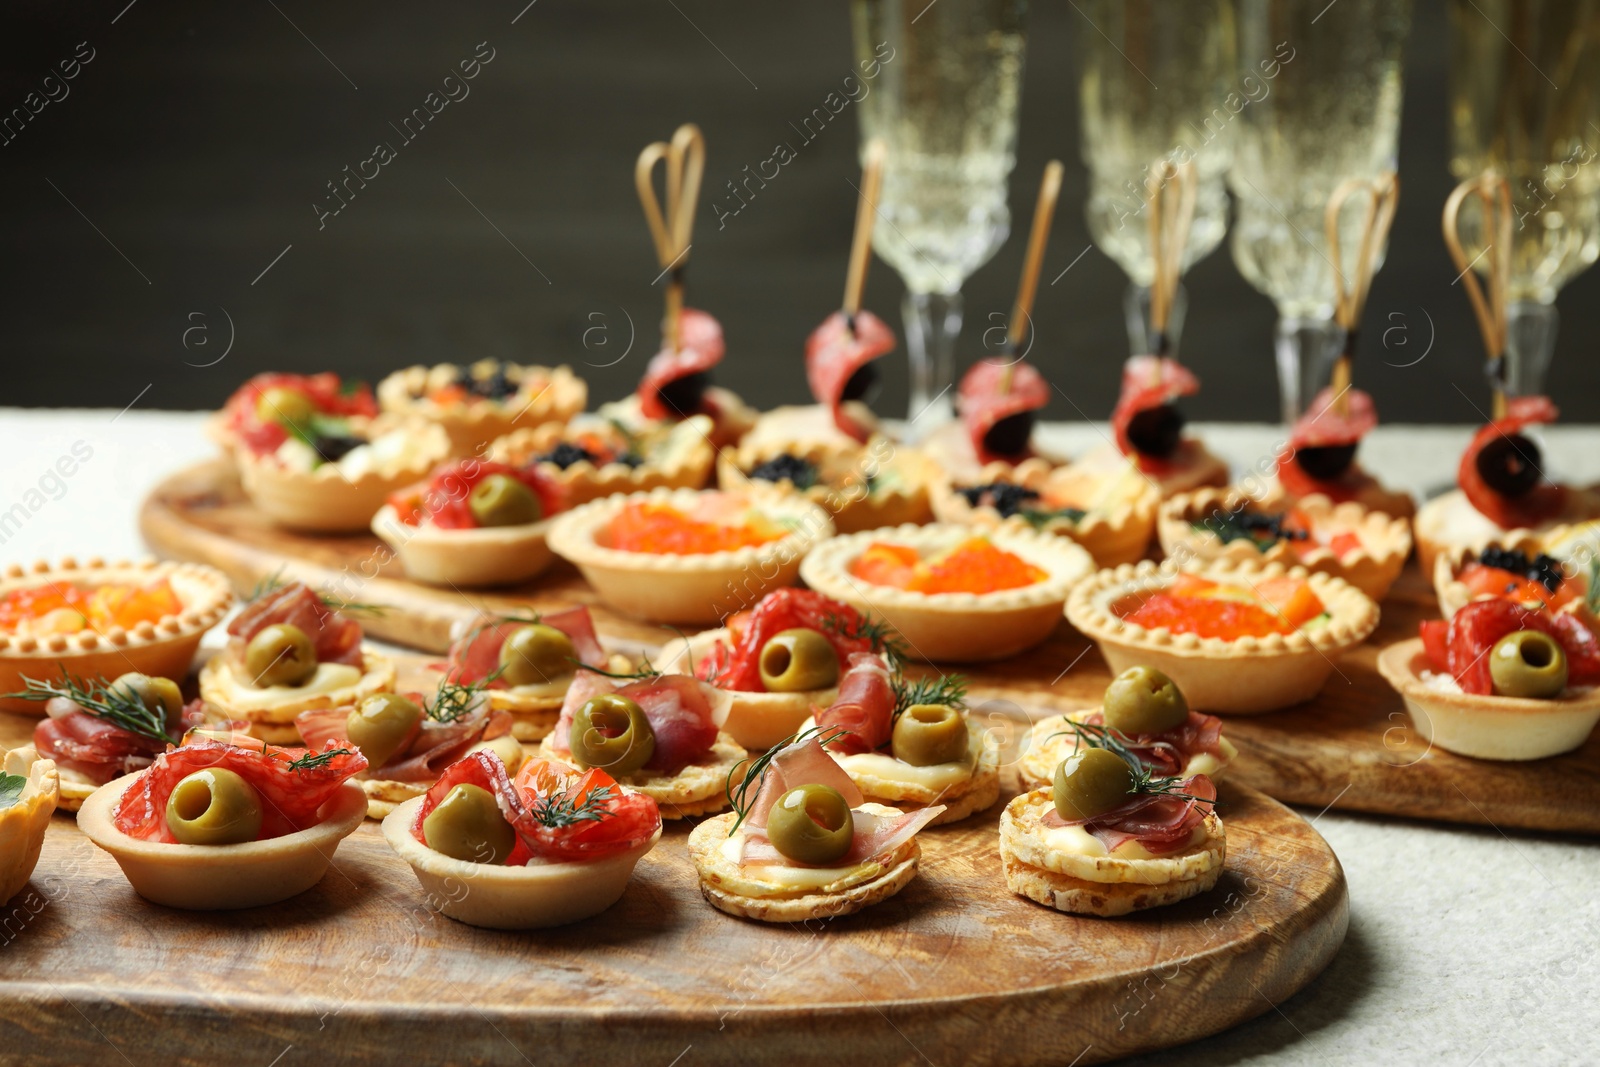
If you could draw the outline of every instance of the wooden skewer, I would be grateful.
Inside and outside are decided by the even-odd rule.
[[[1493,391],[1493,419],[1504,418],[1506,410],[1504,351],[1507,337],[1507,302],[1512,234],[1512,210],[1509,181],[1496,172],[1490,171],[1460,183],[1446,201],[1442,222],[1444,239],[1467,290],[1483,337],[1488,359],[1488,371]],[[1477,260],[1469,260],[1460,237],[1459,222],[1460,209],[1469,195],[1479,198],[1483,214],[1482,231],[1486,246],[1477,258],[1486,260],[1487,295],[1473,270]]]
[[[844,298],[842,307],[847,321],[853,327],[855,316],[860,308],[871,257],[871,240],[880,193],[886,148],[882,140],[874,138],[867,146],[849,261]]]
[[[1384,250],[1397,206],[1399,187],[1397,175],[1391,169],[1370,180],[1352,178],[1341,182],[1330,197],[1325,213],[1325,233],[1334,269],[1335,298],[1334,319],[1346,332],[1345,348],[1335,363],[1332,378],[1337,408],[1342,415],[1348,410],[1347,392],[1351,382],[1355,339],[1377,264]],[[1348,286],[1340,268],[1343,262],[1340,238],[1340,222],[1345,204],[1356,194],[1365,195],[1366,201],[1353,277]]]
[[[684,274],[704,167],[705,148],[703,134],[695,124],[683,124],[675,133],[671,143],[656,142],[646,146],[636,160],[635,183],[662,269],[672,271],[667,287],[664,332],[668,348],[676,352],[680,346],[680,327],[684,288]],[[665,162],[665,207],[657,196],[653,174],[657,162]]]
[[[1008,329],[1008,345],[1013,351],[1026,337],[1040,273],[1062,180],[1064,168],[1060,161],[1052,160],[1046,166],[1037,199],[1030,237],[1015,303]]]
[[[1197,169],[1192,159],[1177,166],[1165,157],[1155,163],[1155,183],[1147,185],[1149,192],[1147,212],[1154,267],[1151,289],[1151,323],[1156,335],[1156,355],[1163,355],[1168,346],[1167,327],[1182,267],[1183,257],[1194,214],[1198,188]]]

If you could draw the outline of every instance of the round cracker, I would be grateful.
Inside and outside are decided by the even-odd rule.
[[[1225,836],[1222,821],[1213,809],[1204,818],[1205,837],[1183,852],[1159,857],[1120,857],[1116,855],[1089,855],[1052,848],[1043,836],[1041,820],[1054,806],[1051,789],[1042,788],[1015,797],[1001,814],[999,831],[1002,847],[1028,866],[1099,884],[1122,883],[1153,885],[1188,880],[1223,867],[1225,858]]]
[[[1007,887],[1019,895],[1066,913],[1111,917],[1121,916],[1136,911],[1172,904],[1214,888],[1222,870],[1220,865],[1192,878],[1155,885],[1122,882],[1116,883],[1094,882],[1030,866],[1017,858],[1002,839],[1000,851]]]

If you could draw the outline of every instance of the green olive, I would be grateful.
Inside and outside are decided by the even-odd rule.
[[[802,863],[821,865],[836,863],[849,851],[853,841],[853,818],[849,805],[837,790],[821,784],[807,784],[789,790],[780,797],[768,812],[766,833],[773,846],[785,857]]]
[[[509,634],[499,653],[500,678],[510,686],[540,685],[554,682],[572,675],[575,670],[577,655],[573,642],[567,634],[551,626],[536,623],[520,627]]]
[[[316,412],[309,397],[301,391],[280,386],[265,389],[259,394],[256,409],[257,418],[263,422],[283,423],[304,426]]]
[[[782,631],[768,640],[761,650],[759,658],[759,671],[764,686],[770,692],[794,692],[824,689],[836,685],[840,674],[839,658],[832,644],[816,630],[796,628]]]
[[[483,527],[498,527],[531,524],[542,518],[542,508],[537,497],[522,481],[508,475],[494,474],[486,477],[475,485],[469,494],[468,505],[475,520]]]
[[[385,692],[369,696],[346,716],[346,736],[365,756],[371,769],[382,767],[394,757],[412,736],[424,713],[416,703],[401,695]]]
[[[654,754],[656,741],[653,731],[641,707],[632,699],[612,693],[599,695],[586,702],[575,714],[569,734],[569,742],[575,761],[584,768],[601,768],[614,775],[627,775],[642,768]]]
[[[179,720],[184,705],[180,689],[176,682],[166,678],[150,676],[142,673],[130,672],[117,677],[110,688],[136,699],[149,711],[160,712],[169,727]]]
[[[262,805],[256,790],[238,774],[226,769],[212,767],[193,772],[179,781],[170,794],[166,809],[166,823],[179,843],[197,845],[224,845],[256,841],[262,824]]]
[[[907,708],[896,720],[892,734],[892,751],[895,758],[915,766],[927,766],[964,760],[968,752],[969,740],[966,722],[956,707],[942,704],[918,704]]]
[[[439,853],[463,861],[502,865],[516,847],[516,833],[501,811],[494,796],[478,785],[461,784],[453,787],[423,821],[423,836],[428,847]]]
[[[1568,661],[1562,646],[1546,633],[1534,630],[1523,630],[1508,634],[1497,642],[1489,654],[1489,665],[1494,691],[1503,696],[1539,699],[1549,699],[1558,696],[1566,686],[1568,675]]]
[[[294,686],[307,682],[315,673],[318,666],[314,644],[305,632],[292,624],[274,624],[264,628],[250,639],[245,651],[245,667],[248,675],[257,687]]]
[[[1075,822],[1088,820],[1113,809],[1126,801],[1134,786],[1133,772],[1127,762],[1109,749],[1086,748],[1062,761],[1056,768],[1053,785],[1053,799],[1056,810],[1062,819]]]
[[[1145,735],[1158,733],[1178,727],[1187,720],[1189,710],[1185,697],[1169,677],[1157,669],[1146,666],[1134,666],[1120,673],[1106,689],[1103,704],[1104,723],[1108,727],[1126,735]]]

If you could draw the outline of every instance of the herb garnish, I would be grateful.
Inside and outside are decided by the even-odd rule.
[[[320,769],[331,763],[335,757],[354,754],[350,749],[340,747],[317,753],[309,753],[289,762],[288,768],[297,771],[311,771]]]
[[[360,602],[338,598],[328,593],[312,590],[330,611],[383,616],[389,608],[385,605]],[[252,602],[289,584],[284,580],[284,567],[280,568],[258,582],[244,599],[246,603]]]
[[[1084,746],[1109,750],[1121,758],[1133,771],[1133,782],[1128,795],[1158,795],[1214,803],[1208,798],[1196,797],[1178,790],[1184,779],[1178,776],[1156,776],[1150,767],[1127,745],[1128,737],[1111,727],[1078,722],[1067,719],[1067,730],[1058,731],[1047,736],[1045,741],[1070,734],[1074,736],[1074,755]]]
[[[591,672],[610,679],[635,681],[652,679],[660,676],[662,672],[651,664],[647,657],[641,657],[641,667],[634,671],[611,671],[605,668],[588,665],[572,657],[568,657],[570,662],[574,663],[576,669]]]
[[[1263,550],[1280,540],[1297,541],[1307,540],[1310,535],[1307,530],[1285,527],[1286,515],[1248,511],[1248,502],[1242,502],[1231,509],[1217,509],[1205,519],[1191,524],[1197,532],[1211,532],[1225,545],[1238,540],[1248,540]]]
[[[823,629],[838,636],[843,640],[867,640],[874,651],[883,655],[892,669],[898,671],[907,658],[907,654],[896,638],[894,629],[885,621],[873,618],[870,614],[861,613],[855,623],[836,613],[825,616],[822,620]]]
[[[28,781],[28,777],[6,773],[0,773],[0,811],[13,806],[20,801],[21,794]]]
[[[483,678],[469,683],[459,683],[446,677],[441,679],[432,700],[424,701],[425,711],[430,718],[442,723],[452,723],[458,721],[470,712],[478,697],[500,676],[505,668],[501,667]]]
[[[923,704],[946,705],[959,708],[963,704],[966,694],[966,678],[961,675],[939,675],[935,677],[909,680],[898,674],[891,683],[896,699],[891,718],[896,720],[910,707]]]
[[[151,710],[129,687],[119,688],[105,680],[91,681],[65,674],[60,682],[42,681],[22,676],[26,689],[22,692],[5,694],[5,698],[35,701],[44,701],[56,697],[72,700],[90,714],[124,730],[164,745],[170,742],[164,709]]]
[[[813,726],[797,733],[758,756],[738,763],[729,772],[725,787],[727,799],[738,815],[728,834],[731,838],[742,824],[759,792],[761,782],[773,758],[779,751],[814,738],[824,747],[849,732],[840,728]],[[736,786],[733,780],[744,769],[743,776]]]
[[[535,798],[528,807],[529,815],[542,826],[551,829],[566,828],[585,821],[600,821],[614,814],[607,807],[613,795],[611,786],[599,786],[588,791],[581,803],[575,801],[572,793],[566,790]]]

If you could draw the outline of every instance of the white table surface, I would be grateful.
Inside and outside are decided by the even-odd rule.
[[[1600,841],[1306,811],[1344,864],[1352,899],[1349,939],[1329,969],[1305,990],[1239,1028],[1189,1046],[1129,1062],[1143,1065],[1419,1063],[1448,1066],[1600,1063]],[[19,529],[0,533],[0,563],[69,555],[121,558],[145,554],[135,524],[136,506],[156,478],[211,454],[195,413],[21,410],[0,408],[0,514],[21,502],[30,513]],[[1421,494],[1450,481],[1471,428],[1385,426],[1363,443],[1363,463],[1387,481]],[[1600,428],[1558,427],[1546,432],[1547,452],[1563,457],[1556,474],[1585,482],[1600,481]],[[1208,444],[1242,470],[1270,453],[1282,430],[1263,426],[1201,426]],[[1050,444],[1075,453],[1103,440],[1103,426],[1050,426]],[[93,454],[59,482],[49,473],[76,446]],[[1161,1001],[1159,991],[1145,1011],[1203,1011],[1201,1004]]]

